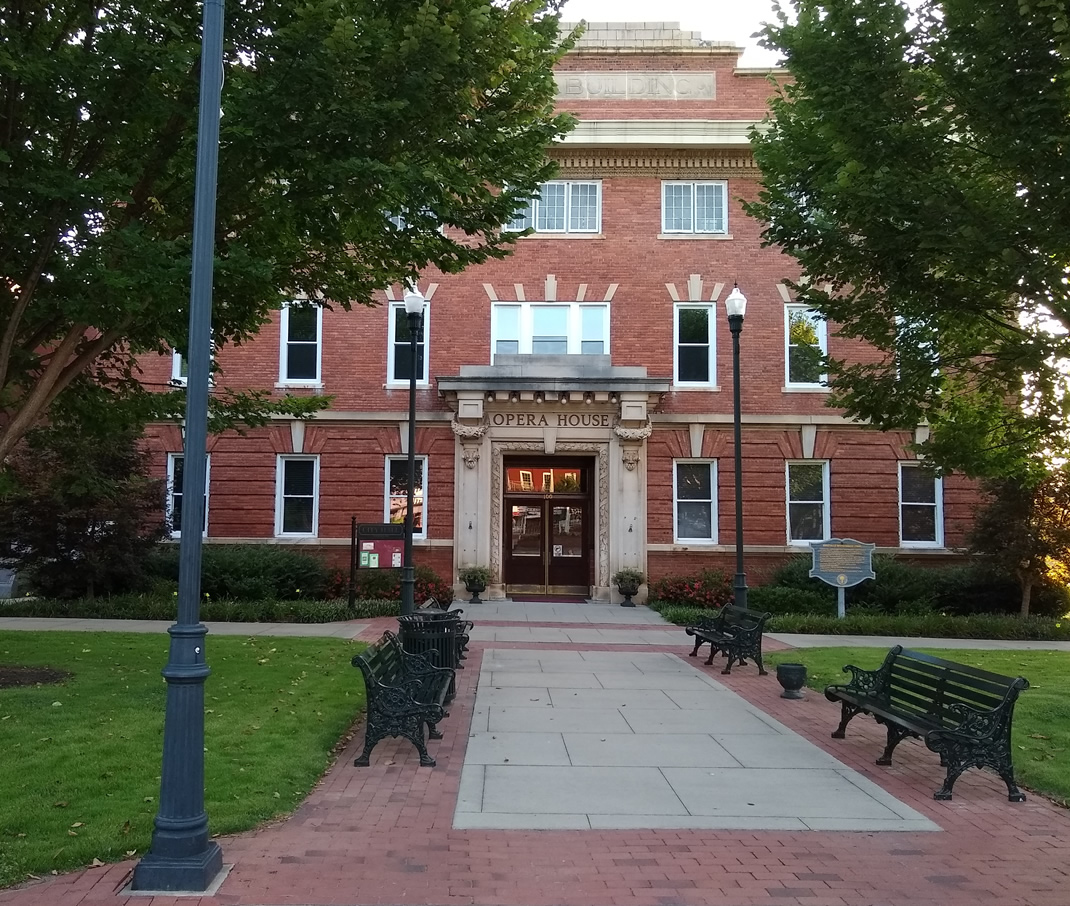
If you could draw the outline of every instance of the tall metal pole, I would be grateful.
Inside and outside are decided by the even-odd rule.
[[[733,585],[736,606],[747,608],[747,588],[743,557],[743,506],[742,483],[741,417],[740,366],[740,335],[744,319],[743,315],[729,315],[728,319],[733,341],[734,430],[735,474],[736,572]]]
[[[167,684],[159,812],[156,817],[149,851],[135,868],[132,885],[135,890],[204,892],[222,871],[222,851],[217,843],[209,839],[208,821],[204,806],[204,684],[209,672],[205,652],[206,627],[200,622],[199,613],[209,380],[214,242],[223,51],[223,0],[204,0],[189,327],[189,362],[183,467],[184,485],[177,622],[170,628],[169,660],[162,672]]]
[[[401,588],[401,615],[410,615],[415,611],[414,590],[413,538],[414,532],[415,465],[415,436],[416,414],[415,396],[417,377],[417,334],[421,329],[422,313],[407,312],[410,338],[409,411],[407,457],[407,507],[404,530],[403,566]]]

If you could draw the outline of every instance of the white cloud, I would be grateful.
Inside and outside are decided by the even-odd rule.
[[[682,29],[701,32],[703,39],[715,41],[733,41],[746,49],[740,65],[754,67],[769,66],[776,64],[776,55],[757,46],[757,40],[750,36],[759,30],[763,22],[773,21],[772,0],[664,0],[655,4],[648,0],[568,0],[562,11],[563,21],[622,22],[678,22]]]

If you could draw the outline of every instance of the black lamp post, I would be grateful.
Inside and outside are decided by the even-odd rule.
[[[747,608],[747,588],[743,562],[743,518],[741,428],[740,373],[740,335],[743,325],[747,299],[735,284],[725,303],[733,343],[734,432],[734,444],[735,460],[736,572],[733,585],[736,606]]]
[[[214,238],[223,55],[223,0],[204,0],[189,329],[189,359],[183,466],[184,484],[177,623],[170,627],[169,659],[162,671],[167,686],[159,808],[149,850],[133,871],[132,889],[142,891],[205,892],[222,871],[222,850],[209,836],[207,815],[204,808],[204,682],[210,672],[205,657],[206,628],[200,621],[199,613],[209,377]]]
[[[416,418],[415,397],[418,363],[418,336],[422,329],[423,315],[427,301],[412,284],[404,296],[405,309],[408,321],[410,341],[409,408],[407,456],[407,507],[404,528],[404,541],[401,589],[401,612],[403,616],[413,614],[415,609],[414,590],[413,538],[414,532],[415,465],[415,430]]]

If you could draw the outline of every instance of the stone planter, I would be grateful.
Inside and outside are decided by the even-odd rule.
[[[804,699],[803,689],[807,676],[807,669],[805,665],[795,663],[779,664],[776,669],[776,677],[783,690],[780,697],[791,699]]]
[[[631,600],[632,596],[638,593],[639,587],[639,583],[625,583],[617,585],[619,593],[624,596],[624,601],[621,602],[620,606],[625,607],[636,607],[635,603]]]
[[[478,595],[486,590],[486,582],[465,582],[465,588],[472,596],[468,603],[475,604],[479,604],[482,602]]]

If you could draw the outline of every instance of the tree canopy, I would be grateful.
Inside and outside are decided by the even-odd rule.
[[[764,222],[764,239],[796,257],[804,276],[795,287],[798,297],[835,324],[839,334],[866,342],[876,354],[827,362],[832,403],[884,430],[931,426],[925,451],[935,465],[977,476],[1028,475],[1067,447],[1070,407],[1066,367],[1070,350],[1070,10],[1063,0],[925,0],[919,5],[886,0],[795,0],[796,22],[778,8],[778,22],[765,27],[763,44],[782,53],[793,78],[775,96],[767,128],[753,132],[754,151],[765,181],[759,200],[746,209]]]
[[[570,43],[559,38],[558,0],[232,0],[226,4],[225,65],[219,159],[213,337],[216,346],[247,341],[284,300],[304,297],[346,307],[371,303],[373,291],[410,278],[430,265],[449,273],[506,253],[513,236],[500,228],[551,173],[546,147],[571,127],[571,118],[553,113],[553,65]],[[137,357],[186,347],[200,43],[199,6],[154,0],[13,0],[0,6],[0,336],[0,462],[41,418],[113,411],[118,400],[143,417],[181,414],[183,394],[151,393],[138,382]],[[228,414],[247,420],[264,415],[267,393],[230,392],[219,375],[214,396]],[[300,414],[320,401],[275,399],[270,404]]]

